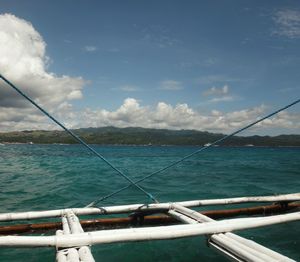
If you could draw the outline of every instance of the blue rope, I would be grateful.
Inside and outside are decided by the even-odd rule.
[[[195,155],[217,144],[222,142],[227,139],[247,129],[266,119],[271,117],[288,108],[300,102],[300,98],[284,107],[281,108],[252,123],[242,128],[215,141],[207,146],[202,147],[198,150],[184,157],[179,160],[174,162],[169,165],[158,170],[134,182],[134,184],[137,184],[151,177],[172,167]],[[92,206],[100,202],[117,194],[130,187],[132,185],[128,185],[114,192],[96,200],[90,203],[88,206]]]
[[[142,187],[137,184],[131,179],[121,171],[118,169],[111,163],[100,154],[91,147],[78,136],[70,130],[57,120],[45,110],[41,107],[28,96],[3,76],[0,73],[0,78],[10,86],[22,96],[26,99],[43,113],[53,121],[62,128],[76,140],[83,145],[100,159],[104,161],[107,164],[120,175],[145,194],[152,200],[155,202],[159,202],[153,197],[153,195],[144,190]]]

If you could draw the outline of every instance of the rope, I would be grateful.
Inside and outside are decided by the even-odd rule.
[[[149,193],[136,183],[125,174],[117,168],[105,158],[91,147],[78,136],[66,127],[56,119],[40,106],[35,102],[27,95],[24,93],[12,83],[8,80],[2,75],[0,73],[0,78],[5,82],[17,92],[26,99],[48,117],[63,129],[69,134],[76,140],[84,146],[91,152],[98,157],[98,158],[102,160],[120,175],[145,194],[146,195],[152,200],[155,202],[159,202],[153,197],[153,195]]]
[[[290,107],[300,102],[300,99],[297,100],[267,115],[260,119],[249,124],[242,128],[215,141],[209,145],[207,146],[202,147],[198,150],[197,150],[190,154],[160,169],[134,182],[134,184],[137,184],[151,177],[172,167],[197,154],[217,144],[222,142],[227,139],[251,127],[263,121],[268,118],[269,118]],[[90,203],[87,207],[89,207],[95,205],[100,202],[117,194],[130,187],[132,185],[128,185],[112,193],[102,197]]]

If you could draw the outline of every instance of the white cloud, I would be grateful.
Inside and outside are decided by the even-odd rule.
[[[26,93],[43,106],[47,108],[58,108],[61,104],[71,100],[82,98],[82,89],[85,82],[81,77],[58,76],[46,70],[49,59],[46,55],[46,44],[41,36],[30,23],[11,14],[4,14],[0,16],[0,72],[7,78],[22,89]],[[34,126],[40,120],[40,116],[36,110],[33,110],[31,105],[18,94],[2,81],[0,81],[0,100],[1,124],[0,128],[9,123],[10,119],[18,127],[16,120],[19,122],[23,121],[24,125],[31,120]]]
[[[228,85],[224,85],[224,86],[219,88],[215,87],[213,87],[203,92],[203,95],[208,96],[222,96],[228,94],[229,90],[229,89]]]
[[[178,90],[179,90],[183,89],[182,83],[178,81],[172,80],[165,80],[160,83],[160,89],[173,91]]]
[[[46,44],[40,35],[31,24],[24,20],[8,14],[0,15],[0,72],[32,97],[36,101],[53,113],[69,127],[74,128],[90,126],[94,127],[111,125],[120,127],[135,126],[157,128],[205,130],[215,132],[228,132],[245,125],[264,113],[267,108],[263,106],[231,112],[225,112],[214,110],[210,114],[197,111],[185,104],[171,105],[162,101],[153,107],[143,106],[134,98],[127,98],[118,109],[109,111],[103,108],[98,110],[88,108],[82,111],[75,111],[69,101],[82,98],[82,86],[86,83],[81,77],[58,76],[46,70],[49,59],[46,55]],[[0,80],[0,131],[22,130],[29,129],[57,129],[57,127],[5,84]],[[272,127],[288,128],[291,132],[300,130],[300,114],[284,112],[262,124],[259,128]],[[172,80],[166,80],[161,83],[161,88],[169,90],[178,90],[183,88],[180,82]],[[229,88],[224,86],[218,91],[212,89],[212,93],[221,93],[216,98],[229,100]],[[123,86],[124,91],[132,91],[137,87],[131,86]]]
[[[97,47],[95,46],[88,45],[84,47],[84,50],[87,52],[95,52],[97,49]]]
[[[72,44],[72,41],[68,39],[64,39],[63,42],[67,44]]]
[[[208,58],[204,61],[204,63],[206,66],[211,66],[217,64],[219,61],[219,59],[212,57]]]
[[[205,90],[202,94],[205,96],[213,97],[204,103],[204,104],[206,103],[210,104],[211,103],[226,102],[230,102],[234,101],[238,99],[238,97],[233,95],[229,95],[229,87],[228,85],[224,85],[224,86],[219,88],[215,87],[209,88],[211,89]]]
[[[208,75],[199,77],[194,81],[199,85],[211,85],[223,83],[239,82],[248,80],[246,81],[252,80],[250,79],[243,79],[232,77],[229,76],[216,74],[217,75]]]
[[[75,111],[69,103],[62,103],[56,112],[56,116],[64,122],[70,128],[110,126],[123,127],[166,128],[175,130],[182,129],[190,129],[215,132],[229,133],[248,124],[253,121],[266,114],[267,106],[263,105],[252,108],[228,112],[224,112],[217,110],[213,110],[210,112],[202,112],[194,110],[186,104],[178,104],[174,106],[164,102],[159,102],[154,107],[146,106],[142,106],[135,98],[127,98],[121,106],[115,110],[97,109],[86,108],[84,111]],[[57,129],[57,126],[52,124],[44,117],[40,115],[32,114],[32,108],[26,108],[24,112],[14,108],[13,118],[4,111],[0,111],[0,130],[5,131],[31,129]],[[272,118],[265,121],[251,130],[255,133],[260,131],[280,128],[280,130],[286,129],[285,133],[300,133],[300,113],[295,113],[283,112]]]
[[[266,113],[267,107],[263,105],[257,107],[229,112],[224,112],[213,110],[208,113],[203,113],[193,109],[184,103],[173,106],[164,102],[159,102],[154,107],[142,106],[135,98],[127,98],[119,108],[113,111],[102,109],[95,110],[87,109],[83,112],[79,112],[75,114],[71,110],[72,116],[67,115],[65,116],[68,126],[75,128],[86,126],[97,127],[110,125],[120,127],[134,127],[136,126],[148,128],[186,129],[191,129],[215,132],[221,132],[228,133],[244,126],[257,119]],[[260,124],[256,129],[263,130],[263,128],[288,128],[290,133],[300,132],[300,114],[284,112],[273,118]]]
[[[121,86],[116,88],[112,88],[112,90],[115,90],[127,92],[133,92],[140,91],[140,88],[134,85],[123,85]]]
[[[298,10],[284,9],[286,10],[280,10],[276,12],[273,18],[277,26],[277,29],[272,33],[279,35],[287,37],[292,39],[293,38],[299,38],[300,36],[300,11]]]
[[[236,100],[237,99],[233,96],[225,96],[221,97],[216,97],[209,100],[208,103],[212,103],[225,102],[231,102]]]

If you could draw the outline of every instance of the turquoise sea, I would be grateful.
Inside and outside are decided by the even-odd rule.
[[[81,145],[0,145],[0,212],[55,209],[73,206],[80,207],[127,184],[125,180],[117,175],[111,168],[90,154]],[[300,192],[300,148],[263,148],[249,147],[241,148],[235,147],[229,148],[215,147],[201,153],[175,167],[150,179],[143,182],[142,186],[153,194],[161,202],[200,199],[263,195]],[[92,247],[93,255],[97,261],[212,261],[228,261],[213,250],[207,247],[204,236],[175,240],[132,243],[97,246]],[[150,146],[100,146],[94,145],[95,149],[132,178],[136,180],[194,151],[198,147]],[[239,235],[247,237],[284,254],[300,262],[300,222],[291,223],[238,232]],[[2,248],[0,252],[0,261],[55,261],[55,250],[51,248],[19,249]],[[133,187],[108,200],[104,201],[102,205],[138,203],[144,203],[149,201],[146,197]]]

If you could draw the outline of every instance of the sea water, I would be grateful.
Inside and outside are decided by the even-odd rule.
[[[121,177],[105,163],[89,153],[86,149],[79,145],[5,145],[0,147],[0,213],[33,210],[45,210],[69,207],[82,207],[94,200],[127,185],[127,181]],[[145,181],[141,185],[161,202],[246,196],[268,195],[299,192],[300,164],[300,148],[238,147],[215,147],[207,150],[185,161],[180,164]],[[227,261],[223,257],[207,246],[205,236],[173,240],[115,244],[92,246],[92,252],[97,261]],[[96,150],[134,180],[141,178],[165,166],[198,149],[197,147],[153,146],[103,146],[93,145]],[[236,232],[240,235],[246,237],[297,260],[300,260],[300,222],[290,223]],[[55,261],[55,248],[41,248],[25,249],[2,248],[0,252],[0,261]],[[148,203],[149,199],[133,186],[125,191],[101,203],[102,206],[136,203]]]

